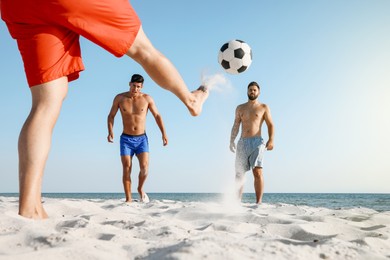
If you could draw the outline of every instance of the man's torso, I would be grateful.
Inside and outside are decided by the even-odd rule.
[[[249,103],[244,103],[239,106],[239,113],[241,121],[242,126],[241,137],[246,138],[248,137],[261,136],[261,128],[262,124],[264,121],[266,109],[266,105],[265,104],[257,103],[253,104]]]
[[[120,97],[119,108],[121,113],[123,124],[123,133],[130,135],[139,135],[145,133],[145,127],[146,117],[149,105],[148,95],[141,93],[135,96],[130,96],[130,94],[126,92],[121,94]]]

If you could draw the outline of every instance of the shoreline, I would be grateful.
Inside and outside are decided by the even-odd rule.
[[[386,211],[390,211],[390,193],[264,193],[263,202],[271,204],[279,203],[283,203],[300,206],[323,207],[331,209],[346,209],[364,207],[370,208],[381,212]],[[232,197],[232,194],[220,193],[192,193],[188,192],[174,193],[166,193],[148,192],[151,200],[161,200],[165,199],[177,201],[190,202],[219,202],[227,199],[227,197]],[[62,193],[42,193],[42,199],[49,198],[88,199],[117,199],[119,200],[124,198],[124,192],[105,192],[101,193],[97,192],[89,193],[64,192]],[[252,203],[255,199],[255,193],[244,193],[242,203]],[[0,197],[18,197],[19,193],[0,193]],[[133,199],[138,199],[138,193],[133,193]]]

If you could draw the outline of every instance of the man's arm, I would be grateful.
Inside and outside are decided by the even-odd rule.
[[[274,126],[270,110],[268,106],[266,106],[265,115],[265,121],[267,126],[268,132],[268,136],[269,138],[266,144],[266,149],[268,150],[272,150],[274,145],[273,143],[274,141]]]
[[[231,131],[230,144],[230,150],[233,152],[235,152],[236,149],[235,140],[237,136],[239,131],[239,127],[241,123],[241,119],[239,109],[239,105],[236,109],[235,114],[235,118],[233,126]]]
[[[113,129],[114,123],[114,119],[117,112],[119,108],[119,103],[120,97],[118,94],[114,99],[113,104],[110,111],[108,116],[107,119],[108,134],[107,138],[108,142],[111,142],[112,144],[114,137]]]
[[[149,96],[148,95],[149,106],[148,108],[154,117],[157,124],[162,134],[163,145],[166,146],[168,143],[168,137],[167,137],[163,121],[161,115],[160,115],[156,106],[153,99]]]

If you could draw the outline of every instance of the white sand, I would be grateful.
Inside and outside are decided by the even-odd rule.
[[[45,199],[44,207],[51,218],[41,221],[28,220],[17,215],[18,198],[0,197],[0,259],[176,259],[355,259],[390,259],[390,212],[377,212],[370,209],[362,208],[343,210],[335,210],[283,204],[265,204],[258,206],[251,204],[234,205],[223,203],[183,202],[151,200],[148,204],[137,203],[126,204],[121,200],[101,200]]]

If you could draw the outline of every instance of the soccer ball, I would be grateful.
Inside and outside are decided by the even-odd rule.
[[[245,41],[235,39],[228,42],[223,45],[220,49],[218,56],[218,61],[224,69],[227,72],[231,74],[238,74],[243,72],[247,70],[251,64],[252,60],[252,51],[249,45]]]

